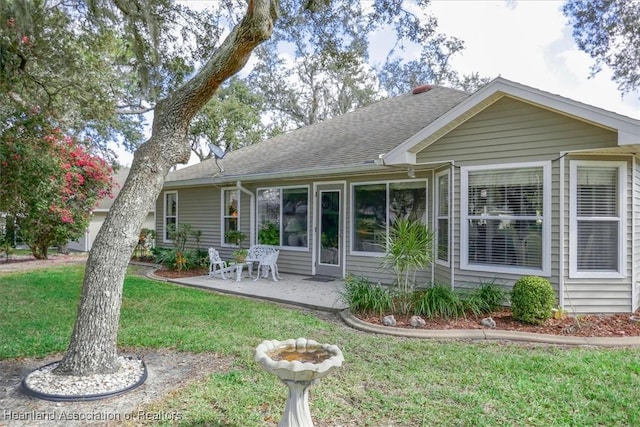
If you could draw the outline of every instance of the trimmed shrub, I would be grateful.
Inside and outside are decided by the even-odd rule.
[[[512,313],[514,318],[523,322],[538,325],[543,323],[552,317],[552,310],[556,302],[555,292],[548,280],[537,276],[523,276],[515,283],[511,293]]]

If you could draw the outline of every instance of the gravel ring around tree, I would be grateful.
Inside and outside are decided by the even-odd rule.
[[[89,401],[61,402],[38,399],[25,394],[21,386],[24,376],[33,370],[61,359],[62,354],[52,355],[42,359],[34,358],[4,360],[0,362],[0,425],[8,427],[20,426],[39,427],[55,425],[76,426],[135,425],[154,424],[160,420],[169,421],[179,421],[184,417],[179,411],[149,411],[145,409],[149,404],[185,387],[194,382],[216,372],[227,372],[233,360],[211,353],[192,354],[162,349],[136,352],[145,363],[148,371],[148,377],[145,383],[131,391],[115,397]]]
[[[62,359],[63,354],[50,355],[44,358],[25,358],[0,360],[0,425],[8,427],[19,426],[38,427],[57,425],[74,426],[109,426],[157,424],[158,420],[179,421],[183,416],[177,411],[151,412],[145,409],[149,404],[165,397],[212,373],[228,371],[231,365],[231,359],[221,357],[214,353],[193,353],[181,352],[165,349],[136,351],[138,350],[119,349],[122,355],[136,354],[146,364],[148,376],[146,380],[140,387],[118,396],[96,400],[65,402],[39,399],[26,394],[22,387],[22,381],[31,372]],[[36,260],[30,255],[12,255],[8,263],[0,256],[0,274],[19,272],[54,266],[78,264],[86,262],[86,254],[74,254],[69,255],[57,254],[50,255],[48,260]]]

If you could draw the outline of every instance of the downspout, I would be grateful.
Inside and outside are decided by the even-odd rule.
[[[255,212],[255,195],[250,191],[242,186],[241,181],[237,180],[236,185],[237,189],[246,194],[250,196],[250,227],[249,244],[250,246],[255,244],[255,223],[256,219]]]
[[[451,161],[450,164],[449,197],[450,209],[449,236],[450,269],[452,290],[455,290],[455,277],[456,261],[455,257],[456,237],[454,234],[456,217],[455,212],[455,202],[456,198],[455,189],[456,170],[455,161]],[[457,215],[458,219],[460,222],[461,215]],[[460,249],[462,244],[457,244]],[[459,197],[462,197],[461,193]]]
[[[565,306],[565,294],[564,279],[566,272],[566,267],[564,263],[565,247],[565,215],[564,217],[565,207],[565,157],[568,152],[561,152],[559,168],[560,185],[559,186],[559,234],[559,270],[560,272],[558,281],[559,291],[559,305],[563,310]],[[551,265],[551,270],[553,270]]]
[[[435,171],[432,169],[430,172],[428,193],[431,197],[431,201],[426,203],[430,203],[431,213],[430,217],[428,219],[429,226],[429,230],[436,230],[437,221],[436,214],[436,205],[433,194],[436,194],[436,190]],[[431,284],[435,283],[435,278],[437,265],[438,255],[437,249],[438,245],[437,243],[437,239],[433,239],[431,246],[432,261],[431,274]]]

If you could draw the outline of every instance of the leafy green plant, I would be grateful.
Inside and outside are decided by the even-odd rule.
[[[209,258],[208,251],[204,249],[197,249],[195,250],[186,250],[183,254],[187,259],[187,269],[200,268],[208,267],[209,263]]]
[[[8,235],[8,233],[4,232],[0,232],[0,254],[4,254],[6,262],[7,260],[8,262],[10,254],[13,252],[13,243]]]
[[[461,298],[466,307],[465,310],[476,315],[490,313],[498,309],[504,305],[506,298],[506,294],[505,290],[492,282],[487,283],[483,283],[469,292],[461,294]]]
[[[240,263],[244,262],[248,254],[248,250],[246,249],[241,248],[232,252],[232,257],[234,258],[235,262]]]
[[[349,274],[345,279],[345,287],[341,294],[342,301],[355,313],[375,313],[379,315],[390,312],[393,305],[393,299],[389,288],[385,287],[380,284],[373,284],[368,278]]]
[[[166,266],[170,268],[175,263],[176,250],[169,248],[156,247],[151,249],[152,254],[154,263]]]
[[[390,228],[386,241],[387,251],[382,263],[383,268],[392,268],[396,274],[395,283],[400,294],[405,296],[398,296],[398,301],[406,303],[400,305],[399,309],[402,314],[407,314],[411,309],[408,296],[414,291],[416,274],[418,270],[424,269],[432,262],[431,247],[433,239],[433,235],[422,222],[405,219],[398,219]]]
[[[187,240],[191,237],[195,237],[198,245],[200,237],[201,231],[192,229],[191,224],[185,223],[179,223],[177,226],[174,224],[169,225],[168,230],[169,237],[173,243],[174,250],[185,252]]]
[[[242,232],[239,230],[231,230],[225,233],[225,238],[228,242],[237,246],[242,249],[242,244],[246,238],[246,234]]]
[[[513,287],[511,293],[512,313],[514,318],[526,323],[535,324],[541,324],[552,317],[552,310],[556,302],[555,292],[548,280],[537,276],[525,276],[517,280]]]
[[[258,240],[261,244],[278,246],[280,243],[280,234],[279,229],[276,224],[268,221],[266,221],[262,226],[258,233]]]
[[[432,318],[441,317],[446,319],[464,317],[465,313],[465,306],[459,296],[449,287],[440,285],[436,285],[427,289],[418,291],[414,295],[414,314]]]

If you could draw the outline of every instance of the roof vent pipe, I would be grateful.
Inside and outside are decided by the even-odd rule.
[[[412,92],[413,94],[417,94],[421,93],[426,92],[432,89],[433,86],[428,84],[424,84],[424,85],[417,86],[413,88]]]

